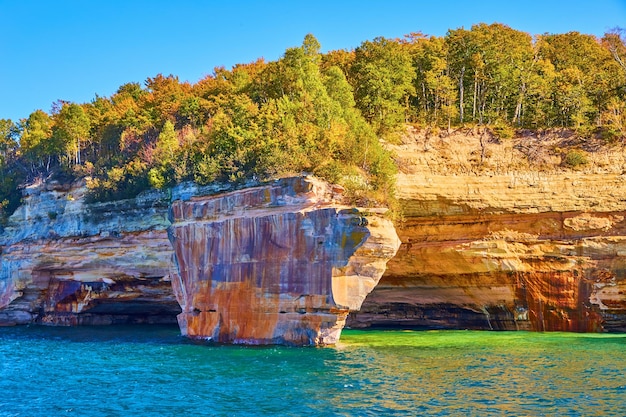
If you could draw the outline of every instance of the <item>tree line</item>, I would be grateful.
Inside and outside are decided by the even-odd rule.
[[[55,102],[49,112],[38,110],[18,122],[0,119],[0,195],[5,213],[10,213],[19,203],[18,185],[51,175],[86,178],[92,200],[109,200],[131,197],[148,188],[164,188],[186,180],[204,184],[216,181],[240,181],[254,177],[261,179],[310,172],[345,186],[349,197],[359,204],[384,204],[392,198],[395,168],[391,155],[382,146],[380,138],[391,138],[405,122],[441,128],[471,124],[487,125],[497,129],[565,127],[575,129],[581,135],[600,135],[608,140],[623,139],[626,134],[626,51],[624,31],[615,30],[600,38],[575,32],[532,36],[498,23],[451,30],[442,38],[413,33],[401,39],[374,38],[353,49],[320,53],[320,44],[313,35],[307,35],[301,46],[287,49],[279,60],[267,62],[262,59],[228,69],[216,68],[213,73],[194,84],[160,74],[141,83],[124,84],[110,97],[96,96],[90,103]]]

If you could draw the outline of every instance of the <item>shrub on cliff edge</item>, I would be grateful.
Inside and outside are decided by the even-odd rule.
[[[580,150],[569,150],[565,155],[563,161],[566,166],[576,169],[588,164],[588,159],[587,155],[584,151]]]

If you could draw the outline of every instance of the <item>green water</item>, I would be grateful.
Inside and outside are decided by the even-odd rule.
[[[36,327],[0,328],[0,416],[201,416],[224,415],[355,416],[419,415],[534,416],[538,415],[575,416],[626,415],[626,336],[550,333],[443,331],[414,332],[392,331],[344,331],[341,344],[333,348],[314,348],[207,346],[191,343],[180,337],[176,327],[139,327],[56,328]]]

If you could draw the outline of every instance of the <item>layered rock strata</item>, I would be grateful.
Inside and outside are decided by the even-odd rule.
[[[340,203],[340,190],[313,178],[296,178],[278,181],[270,185],[213,196],[174,201],[171,210],[172,225],[169,234],[175,253],[177,272],[171,280],[182,311],[178,318],[182,333],[193,339],[207,339],[224,343],[318,345],[332,344],[337,341],[349,311],[358,310],[367,294],[374,288],[384,271],[386,263],[395,254],[400,243],[391,222],[376,212],[351,209]]]
[[[520,152],[535,148],[545,151],[558,146],[539,142],[541,138],[531,137],[508,141],[486,140],[481,136],[454,136],[429,141],[426,147],[424,136],[408,136],[405,143],[396,147],[402,170],[398,178],[398,190],[405,218],[397,229],[403,244],[379,284],[366,300],[359,312],[350,316],[349,325],[355,327],[381,326],[385,327],[559,331],[626,331],[626,189],[622,172],[625,163],[618,152],[599,152],[590,156],[592,160],[582,171],[559,167],[558,157],[549,155],[527,161]],[[550,165],[549,158],[558,160]]]
[[[53,183],[33,185],[24,191],[24,202],[0,233],[0,325],[39,323],[63,325],[162,322],[177,322],[189,337],[236,343],[322,344],[335,342],[348,312],[348,325],[355,327],[379,326],[421,328],[596,331],[626,331],[626,186],[626,153],[603,146],[588,154],[589,163],[579,170],[566,167],[560,162],[573,138],[530,135],[504,141],[480,132],[433,136],[409,133],[401,144],[393,146],[399,166],[398,193],[404,217],[396,226],[402,244],[377,286],[377,280],[398,244],[392,224],[375,211],[355,211],[341,205],[340,190],[312,179],[293,179],[236,191],[224,184],[201,188],[190,185],[179,186],[170,193],[148,192],[134,199],[108,203],[86,203],[82,185],[71,187]],[[170,206],[173,226],[168,218]]]
[[[33,185],[24,191],[24,203],[14,214],[0,236],[2,251],[0,273],[0,325],[30,324],[75,325],[176,322],[177,315],[182,332],[192,338],[208,338],[225,343],[284,343],[302,345],[335,343],[349,311],[357,309],[383,273],[386,263],[396,252],[399,242],[392,224],[377,212],[354,210],[340,204],[340,189],[314,179],[295,178],[276,182],[272,185],[233,191],[227,184],[204,187],[183,184],[169,193],[147,192],[134,199],[107,203],[86,203],[84,185],[67,186],[55,183]],[[169,211],[173,220],[168,239]],[[178,269],[171,263],[175,253]]]
[[[0,275],[0,325],[37,323],[60,325],[133,323],[172,323],[181,310],[172,292],[169,277],[172,251],[167,236],[169,197],[161,193],[147,193],[135,199],[116,202],[87,204],[84,196],[85,188],[79,184],[71,187],[53,183],[33,185],[25,190],[23,203],[9,220],[0,237],[2,248]]]

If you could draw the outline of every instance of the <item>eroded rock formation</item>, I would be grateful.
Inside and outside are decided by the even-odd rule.
[[[334,343],[338,338],[349,310],[357,310],[365,297],[377,283],[388,261],[400,246],[393,225],[378,212],[363,212],[340,205],[340,189],[314,179],[297,178],[279,181],[271,185],[234,191],[220,184],[211,187],[179,186],[169,194],[157,192],[145,193],[135,199],[108,203],[85,203],[85,188],[79,185],[71,187],[54,183],[34,185],[25,191],[24,203],[12,217],[0,236],[2,248],[0,276],[0,325],[35,323],[57,325],[176,322],[177,315],[182,332],[192,338],[205,338],[228,343],[285,343],[302,345]],[[168,235],[170,209],[174,222]],[[178,270],[172,262],[175,253]]]
[[[591,154],[591,163],[583,170],[573,170],[559,166],[558,156],[550,155],[547,150],[560,148],[549,139],[534,136],[505,141],[483,137],[479,134],[429,138],[422,135],[409,135],[403,144],[396,147],[402,171],[397,179],[405,220],[396,227],[403,244],[379,284],[363,304],[361,311],[350,316],[349,325],[356,327],[381,326],[421,328],[487,329],[554,331],[626,331],[626,191],[623,159],[619,151]]]
[[[312,178],[296,178],[278,181],[274,184],[220,195],[172,202],[170,239],[174,248],[178,273],[172,277],[173,287],[183,311],[178,317],[182,332],[191,338],[206,339],[227,343],[316,345],[331,344],[337,342],[349,310],[358,310],[366,295],[374,288],[385,269],[385,264],[396,252],[399,242],[392,223],[377,213],[359,211],[341,205],[337,188]]]
[[[26,188],[24,202],[0,233],[0,325],[42,323],[62,325],[159,322],[177,322],[189,337],[236,343],[322,344],[335,342],[345,321],[352,327],[381,326],[423,328],[596,331],[626,331],[626,163],[623,151],[599,147],[588,155],[590,163],[580,170],[562,166],[563,145],[535,134],[504,141],[479,132],[435,136],[411,133],[394,149],[399,164],[398,191],[404,217],[395,225],[402,243],[395,257],[385,266],[398,244],[393,225],[376,211],[356,211],[341,205],[338,189],[313,179],[293,179],[236,191],[222,184],[200,189],[195,186],[180,186],[168,193],[151,192],[127,201],[86,204],[83,187],[41,184]]]
[[[169,200],[166,195],[159,193],[148,193],[136,199],[110,203],[86,204],[84,196],[85,188],[80,186],[63,186],[57,183],[34,185],[25,190],[24,203],[14,214],[0,236],[2,251],[0,275],[0,325],[37,323],[58,325],[173,322],[180,309],[172,292],[169,278],[171,250],[167,235]]]

